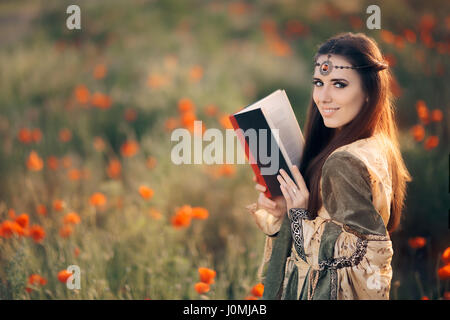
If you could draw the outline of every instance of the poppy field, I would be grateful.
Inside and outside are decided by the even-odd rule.
[[[249,164],[174,164],[171,158],[173,129],[184,128],[194,134],[194,121],[202,121],[202,130],[216,128],[222,131],[232,128],[228,115],[278,89],[285,89],[302,130],[312,90],[313,57],[319,45],[337,32],[362,32],[377,40],[394,75],[393,89],[402,155],[413,179],[409,184],[400,228],[391,235],[394,251],[390,299],[450,299],[449,84],[450,24],[449,5],[444,1],[381,2],[381,30],[368,30],[366,25],[368,1],[298,1],[114,0],[88,1],[76,1],[81,10],[81,30],[69,30],[66,25],[68,1],[1,1],[0,6],[0,242],[0,299],[261,299],[264,287],[256,273],[263,257],[264,236],[245,207],[258,199]],[[69,266],[79,267],[79,288],[68,288]]]

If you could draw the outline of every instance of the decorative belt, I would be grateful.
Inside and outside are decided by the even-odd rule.
[[[320,271],[327,269],[331,270],[331,280],[332,284],[331,297],[336,299],[336,290],[337,274],[336,270],[341,268],[354,266],[359,264],[365,254],[366,254],[368,241],[367,237],[358,237],[355,250],[350,257],[346,257],[330,258],[319,262],[318,266],[313,266],[308,263],[304,249],[304,243],[302,227],[302,220],[304,219],[313,220],[308,211],[303,209],[292,208],[289,212],[290,213],[289,217],[291,221],[291,228],[293,240],[294,251],[288,259],[288,270],[290,271],[293,267],[292,262],[298,267],[298,260],[301,259],[310,265],[311,273],[313,273],[309,276],[308,291],[308,300],[312,299],[317,285]],[[348,230],[348,227],[344,225],[344,229]],[[376,240],[382,240],[381,238]]]

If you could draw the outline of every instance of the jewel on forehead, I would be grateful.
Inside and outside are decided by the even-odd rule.
[[[331,61],[328,59],[332,56],[330,55],[328,55],[327,60],[321,63],[319,69],[320,73],[325,76],[326,75],[328,75],[333,69],[333,65]]]

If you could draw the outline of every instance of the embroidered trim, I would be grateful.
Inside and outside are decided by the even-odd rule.
[[[331,269],[330,272],[330,279],[331,277],[330,284],[331,288],[330,295],[330,300],[337,300],[337,270],[335,269]]]
[[[383,241],[389,240],[391,239],[387,236],[379,235],[372,235],[374,234],[366,235],[361,233],[355,230],[348,226],[349,225],[344,224],[343,227],[344,230],[349,233],[353,234],[359,238],[364,240]]]
[[[294,242],[295,249],[299,256],[307,263],[306,256],[304,250],[304,243],[302,225],[302,219],[312,220],[310,214],[306,209],[298,208],[291,208],[289,211],[289,217],[291,221],[291,229],[292,235]]]
[[[293,218],[296,219],[299,217],[303,219],[313,220],[312,216],[308,210],[303,208],[291,208],[289,211],[289,217],[292,221]]]
[[[324,260],[319,263],[319,270],[323,270],[327,268],[330,269],[339,269],[345,267],[349,267],[354,266],[359,264],[363,257],[366,253],[368,240],[364,239],[358,238],[356,245],[356,249],[353,254],[349,257],[344,257],[332,258]]]

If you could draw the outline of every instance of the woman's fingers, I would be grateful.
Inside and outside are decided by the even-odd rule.
[[[267,198],[264,198],[265,204],[269,207],[274,208],[276,207],[276,203],[271,200]]]
[[[275,196],[273,199],[274,202],[275,200],[278,209],[282,211],[283,212],[285,212],[287,207],[287,202],[284,196],[282,195],[278,196]]]
[[[256,184],[255,187],[256,190],[261,192],[265,192],[266,191],[266,187],[263,186],[259,184]]]
[[[280,172],[286,183],[286,187],[288,188],[292,188],[288,191],[290,191],[290,195],[293,191],[291,190],[294,189],[298,190],[298,186],[295,183],[283,169],[280,169]]]
[[[282,186],[283,187],[286,193],[285,197],[286,201],[294,199],[295,195],[292,190],[292,187],[288,186],[288,185],[284,179],[279,175],[277,175],[277,178],[280,183],[280,190]],[[286,195],[288,196],[289,196],[289,200],[287,197],[286,199]]]
[[[259,200],[258,199],[259,204],[268,208],[275,208],[276,206],[276,202],[273,201],[268,198],[262,193],[260,193]]]
[[[290,203],[291,202],[291,198],[285,187],[282,185],[280,185],[280,188],[282,193],[285,198],[287,203]]]
[[[280,184],[280,188],[281,186],[285,186],[286,188],[286,183],[284,179],[283,179],[281,175],[277,175],[277,180],[278,180]]]
[[[298,166],[293,165],[292,170],[293,175],[296,181],[299,188],[304,191],[308,191],[307,187],[302,175],[297,167]]]

